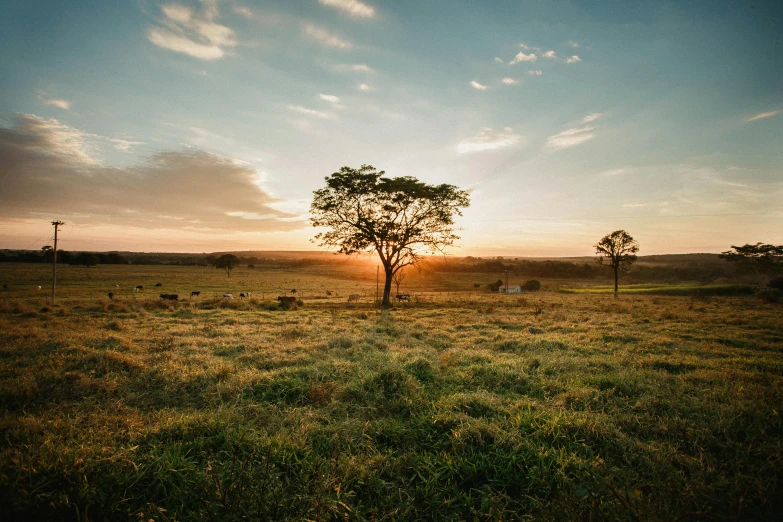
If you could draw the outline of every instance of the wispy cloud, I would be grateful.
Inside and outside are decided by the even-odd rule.
[[[311,116],[322,119],[334,119],[337,117],[334,113],[312,109],[297,105],[290,105],[286,107],[292,111],[309,116]]]
[[[594,121],[601,117],[603,113],[593,113],[588,115],[583,118],[583,123],[589,123]]]
[[[520,52],[508,63],[512,65],[523,62],[528,62],[532,63],[536,61],[537,57],[535,53],[525,54],[524,52]]]
[[[501,58],[497,57],[495,57],[494,60],[497,63],[505,63]]]
[[[488,89],[486,88],[489,88],[485,85],[481,84],[474,80],[470,82],[470,84],[474,89],[483,91]]]
[[[326,46],[341,49],[349,49],[353,46],[351,43],[332,33],[321,27],[316,26],[310,23],[302,23],[302,29],[305,34],[312,39],[317,41]]]
[[[540,76],[543,74],[541,70],[529,70],[528,73],[530,75],[536,76]]]
[[[554,50],[550,50],[545,52],[541,55],[543,58],[556,59],[557,57],[556,53]]]
[[[253,18],[253,13],[249,8],[242,6],[238,5],[234,5],[232,8],[233,12],[242,16],[245,18],[249,19]]]
[[[358,89],[362,91],[369,91],[373,90],[372,87],[365,83],[363,83],[358,85]]]
[[[204,60],[214,60],[224,57],[228,49],[238,44],[233,30],[214,21],[218,14],[216,4],[209,2],[204,2],[204,6],[201,12],[195,12],[189,7],[174,3],[161,5],[161,9],[163,16],[154,27],[149,28],[147,35],[148,40],[156,46]]]
[[[502,83],[508,85],[512,85],[520,83],[516,80],[515,79],[506,77],[502,79]]]
[[[571,128],[552,136],[548,137],[547,144],[550,148],[558,150],[559,149],[569,148],[586,142],[592,139],[596,136],[594,132],[595,127],[591,126],[585,126],[583,127]]]
[[[613,177],[623,175],[632,172],[632,169],[628,168],[616,168],[618,169],[613,169],[601,172],[600,175],[602,177]]]
[[[756,115],[752,117],[746,118],[745,122],[750,122],[771,117],[773,117],[783,112],[782,110],[776,110],[774,111],[764,112]]]
[[[69,101],[62,99],[46,99],[42,101],[45,105],[57,107],[64,110],[70,110],[71,104]]]
[[[626,203],[628,204],[624,204],[623,207],[628,208],[638,208],[645,207],[649,204],[645,203]]]
[[[321,100],[329,102],[334,104],[339,103],[340,99],[338,96],[319,93],[319,97]]]
[[[365,64],[338,64],[333,67],[334,70],[339,71],[344,71],[365,73],[369,73],[374,74],[376,71],[371,67]]]
[[[566,60],[567,63],[576,63],[581,62],[581,60],[578,55],[573,55]]]
[[[370,18],[374,17],[375,12],[374,8],[358,0],[318,0],[323,5],[335,8],[354,18]]]
[[[141,142],[121,139],[117,138],[108,138],[107,140],[112,144],[114,148],[122,152],[131,153],[134,146],[147,144],[145,142]]]
[[[571,47],[575,48],[579,48],[580,46],[577,42],[573,41],[569,41],[568,43]]]
[[[519,143],[521,137],[513,132],[512,128],[508,127],[495,131],[492,128],[486,127],[481,129],[477,135],[464,140],[457,145],[457,152],[461,154],[494,150],[513,146]]]

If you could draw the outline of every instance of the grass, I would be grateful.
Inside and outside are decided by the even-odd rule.
[[[349,293],[374,291],[374,274],[259,270],[244,278],[199,268],[121,267],[66,273],[57,306],[49,306],[33,285],[37,274],[22,265],[3,267],[2,277],[18,284],[0,296],[0,513],[2,520],[325,520],[329,519],[370,520],[774,520],[783,515],[783,424],[780,417],[783,392],[783,309],[746,296],[706,297],[540,293],[509,295],[432,292],[441,282],[421,280],[412,292],[418,299],[381,313],[369,301],[347,304]],[[167,302],[128,293],[113,302],[103,297],[105,288],[149,283],[163,278],[164,291],[240,292],[234,282],[243,280],[254,295],[246,300],[199,299]],[[305,296],[303,306],[285,311],[273,299],[294,283]]]
[[[684,283],[680,284],[646,284],[620,285],[617,293],[626,294],[684,296],[727,296],[750,295],[754,294],[754,286],[745,284],[708,284],[700,285]],[[583,294],[614,294],[614,287],[609,285],[598,285],[578,288],[568,287],[562,287],[557,290],[562,293]]]

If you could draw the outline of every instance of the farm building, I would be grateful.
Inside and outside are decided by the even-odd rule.
[[[520,293],[521,291],[521,286],[519,285],[502,285],[499,289],[499,293]]]

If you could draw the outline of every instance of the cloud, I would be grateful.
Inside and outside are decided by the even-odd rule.
[[[605,171],[600,174],[601,177],[613,177],[625,174],[632,172],[632,169],[628,168],[616,168],[618,169],[613,169]]]
[[[204,60],[214,60],[224,57],[228,49],[238,44],[233,30],[214,21],[218,14],[216,4],[209,2],[204,2],[202,12],[196,13],[188,7],[178,4],[165,4],[161,6],[163,16],[154,27],[149,28],[147,35],[148,40],[156,46],[188,55],[192,57]]]
[[[349,49],[353,46],[351,43],[331,33],[325,29],[309,23],[302,23],[302,29],[307,36],[329,47],[333,47],[339,49]]]
[[[524,52],[520,52],[508,63],[512,65],[522,62],[528,62],[532,63],[536,61],[537,57],[535,53],[525,54]]]
[[[62,99],[50,99],[46,100],[42,100],[45,105],[57,107],[64,110],[70,110],[71,104],[69,101]]]
[[[586,126],[584,127],[568,129],[557,134],[547,138],[547,144],[550,148],[557,149],[562,149],[572,147],[581,144],[594,138],[595,136],[595,127],[591,126]]]
[[[540,76],[543,74],[541,70],[529,70],[528,73],[530,75],[536,76]]]
[[[502,79],[502,83],[508,85],[512,85],[520,83],[517,80],[507,77]]]
[[[485,85],[483,85],[475,81],[471,81],[470,84],[474,89],[484,91],[485,89],[486,91],[488,87]]]
[[[374,17],[375,11],[373,7],[356,0],[319,0],[319,3],[339,10],[354,18],[370,18]]]
[[[601,117],[603,113],[592,113],[583,118],[583,123],[589,123],[594,121]]]
[[[554,50],[549,50],[541,55],[542,57],[551,59],[555,59],[557,58],[556,53]]]
[[[568,63],[577,63],[581,61],[581,60],[578,55],[574,55],[572,56],[565,61]]]
[[[248,8],[243,6],[235,5],[232,8],[233,12],[240,15],[244,17],[244,18],[251,19],[253,18],[253,12]]]
[[[328,112],[311,109],[301,106],[296,106],[290,105],[286,107],[289,108],[288,109],[298,113],[323,119],[335,119],[336,115],[332,113]]]
[[[461,154],[486,151],[509,147],[518,144],[521,137],[513,132],[512,127],[506,127],[494,132],[492,128],[486,127],[481,129],[477,135],[473,137],[465,139],[457,145],[457,152]]]
[[[637,208],[646,207],[647,205],[647,203],[627,203],[629,204],[624,204],[623,207],[628,208]]]
[[[340,99],[338,96],[318,93],[320,94],[318,95],[321,100],[329,102],[335,104],[335,103],[339,103]]]
[[[294,220],[297,216],[274,209],[271,205],[279,201],[258,187],[259,172],[233,160],[195,149],[157,152],[139,164],[122,168],[101,166],[91,159],[84,150],[81,142],[87,134],[56,122],[31,115],[19,115],[11,128],[0,127],[0,184],[4,187],[0,194],[0,217],[7,219],[41,219],[41,215],[62,218],[71,223],[87,225],[115,225],[146,229],[215,230],[227,231],[253,223],[253,229],[259,231],[278,231],[302,228],[303,222]],[[237,214],[259,218],[250,221]]]
[[[363,83],[358,85],[358,89],[362,91],[369,91],[374,90],[367,84]]]
[[[501,58],[497,57],[495,57],[494,60],[497,63],[505,63]]]
[[[750,122],[771,117],[775,116],[783,112],[783,110],[776,110],[774,111],[764,112],[756,115],[752,117],[746,118],[745,122]]]
[[[369,73],[373,74],[377,71],[365,64],[340,64],[334,66],[333,69],[337,71],[347,71],[356,72]]]
[[[575,48],[579,48],[580,46],[577,42],[573,41],[569,41],[568,43],[571,47]]]
[[[532,48],[530,47],[524,43],[520,43],[520,47],[523,49],[528,50]]]
[[[132,152],[132,148],[137,145],[143,145],[147,143],[127,140],[116,138],[106,138],[112,144],[114,148],[120,151],[128,153]]]

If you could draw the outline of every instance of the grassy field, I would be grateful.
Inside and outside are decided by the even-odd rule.
[[[607,295],[546,292],[502,296],[469,290],[472,282],[412,274],[402,289],[417,299],[383,312],[374,306],[375,268],[237,269],[229,280],[223,271],[197,267],[126,266],[66,267],[59,273],[58,306],[47,305],[48,268],[40,265],[0,265],[0,345],[0,520],[707,520],[779,520],[783,515],[783,308],[746,296]],[[296,288],[303,306],[281,310],[273,299]],[[188,296],[193,289],[202,291],[200,299],[163,302],[155,297],[162,292]],[[222,300],[215,293],[252,291],[250,300]],[[346,303],[352,292],[367,296],[359,303]]]

